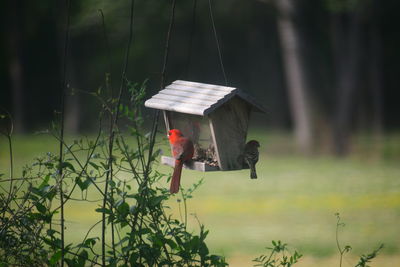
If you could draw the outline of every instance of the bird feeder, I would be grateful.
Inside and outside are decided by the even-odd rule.
[[[178,129],[193,142],[195,150],[192,162],[185,164],[186,168],[202,171],[208,171],[221,170],[225,171],[232,170],[238,170],[243,168],[243,152],[245,145],[250,115],[251,111],[265,112],[265,108],[255,102],[253,98],[236,88],[188,81],[177,80],[146,101],[145,106],[151,108],[162,110],[167,132],[171,129]],[[174,166],[175,158],[162,155],[161,162],[166,165]]]

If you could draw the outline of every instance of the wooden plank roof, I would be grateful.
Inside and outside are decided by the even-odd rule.
[[[210,113],[233,97],[238,96],[253,106],[257,111],[266,112],[265,108],[256,102],[253,98],[236,88],[224,86],[201,83],[179,80],[175,81],[157,94],[153,96],[144,103],[146,107],[158,109],[204,116]]]

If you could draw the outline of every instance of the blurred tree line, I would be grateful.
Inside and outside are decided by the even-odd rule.
[[[293,129],[300,149],[307,154],[320,142],[329,141],[337,154],[342,155],[348,152],[350,134],[355,131],[366,131],[379,136],[385,131],[398,128],[397,88],[400,51],[400,37],[397,25],[400,2],[394,0],[220,0],[211,2],[229,85],[241,88],[260,100],[270,111],[267,117],[255,117],[263,124],[276,129]],[[0,4],[1,29],[0,34],[0,107],[12,113],[17,131],[22,132],[34,130],[47,125],[54,117],[54,111],[58,109],[61,88],[62,66],[66,18],[66,1],[53,1],[3,0]],[[66,112],[66,127],[70,132],[89,131],[96,125],[97,104],[86,93],[106,87],[106,72],[112,88],[118,86],[129,29],[129,1],[84,0],[71,2],[71,22],[67,66],[68,94]],[[210,18],[209,1],[197,0],[194,13],[194,1],[178,1],[167,69],[167,83],[177,79],[184,79],[208,83],[224,84]],[[127,77],[134,82],[148,79],[149,95],[158,91],[166,36],[172,1],[136,0],[135,5],[134,38]],[[105,15],[105,28],[102,24],[100,8]]]

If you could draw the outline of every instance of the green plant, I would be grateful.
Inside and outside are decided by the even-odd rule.
[[[253,266],[274,267],[280,267],[278,266],[287,267],[291,267],[303,256],[296,251],[292,254],[290,254],[287,248],[287,244],[283,243],[280,241],[272,241],[272,247],[265,248],[270,251],[269,255],[262,255],[252,260],[257,263]]]
[[[346,246],[342,248],[339,241],[339,229],[340,227],[344,227],[345,225],[342,221],[341,223],[341,218],[339,213],[335,213],[335,215],[337,218],[336,229],[336,233],[335,237],[336,239],[336,243],[338,250],[340,254],[340,260],[339,265],[340,267],[342,266],[343,256],[344,254],[349,252],[352,249],[351,246],[347,245]]]
[[[208,232],[201,223],[197,233],[187,231],[187,219],[186,200],[192,197],[191,193],[198,187],[201,181],[188,190],[182,192],[185,208],[184,222],[174,218],[166,212],[164,204],[171,196],[168,190],[159,185],[160,180],[169,176],[155,171],[151,168],[159,153],[157,149],[152,150],[153,144],[149,134],[144,133],[143,121],[141,110],[145,93],[145,84],[128,83],[129,104],[120,104],[118,109],[121,117],[127,122],[127,133],[120,131],[118,125],[114,125],[115,146],[110,146],[110,132],[103,129],[104,115],[117,112],[114,99],[104,99],[101,91],[92,94],[98,99],[102,99],[103,108],[99,116],[99,130],[94,140],[87,137],[74,140],[69,144],[59,136],[59,128],[55,123],[49,133],[63,143],[62,178],[59,174],[59,156],[49,153],[35,159],[34,163],[24,168],[21,178],[2,179],[0,184],[8,184],[13,188],[1,186],[0,219],[0,263],[5,266],[12,265],[43,265],[56,266],[60,262],[62,253],[59,213],[61,206],[65,206],[74,201],[98,201],[100,206],[95,210],[101,214],[102,219],[90,228],[79,244],[67,244],[64,248],[64,261],[68,266],[103,265],[101,260],[104,256],[107,266],[226,266],[224,258],[210,253],[205,242]],[[110,235],[109,239],[92,235],[91,231],[96,225],[104,222],[105,230]],[[102,199],[91,199],[90,192],[95,191],[101,195]],[[106,247],[106,253],[102,255],[102,247]]]
[[[12,144],[13,123],[11,115],[7,112],[0,114],[0,119],[6,126],[2,129],[0,133],[7,138],[9,150],[9,161],[10,165],[8,178],[4,177],[4,173],[0,173],[0,262],[0,266],[8,266],[10,262],[18,266],[39,265],[47,261],[47,252],[40,237],[43,228],[43,224],[37,222],[49,218],[36,212],[32,212],[33,209],[45,211],[45,208],[42,203],[38,201],[34,205],[29,201],[30,195],[26,193],[21,196],[19,193],[24,186],[28,182],[24,179],[14,177],[13,153]]]
[[[341,267],[342,265],[343,258],[344,254],[349,252],[352,248],[351,246],[347,245],[346,246],[342,248],[339,241],[339,229],[340,227],[344,227],[345,225],[342,221],[341,223],[341,218],[339,213],[335,213],[336,218],[337,216],[336,231],[336,242],[338,250],[340,254],[340,258],[339,265]],[[367,263],[368,263],[377,256],[379,251],[383,248],[383,244],[382,243],[379,247],[369,254],[360,256],[359,262],[354,266],[357,267],[368,267]]]
[[[364,255],[360,256],[360,260],[359,261],[355,267],[368,267],[367,263],[368,263],[378,255],[379,251],[383,248],[383,244],[382,243],[379,247],[372,252],[366,255]]]

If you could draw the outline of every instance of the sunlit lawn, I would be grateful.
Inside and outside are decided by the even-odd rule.
[[[347,226],[340,228],[339,237],[341,245],[351,245],[353,249],[344,262],[344,266],[354,266],[358,255],[369,252],[384,242],[385,247],[381,254],[370,266],[400,266],[400,165],[396,161],[363,155],[353,156],[346,159],[338,159],[328,156],[318,156],[302,157],[288,150],[290,139],[286,136],[260,134],[256,132],[257,139],[261,141],[261,160],[258,165],[259,180],[250,180],[248,170],[237,171],[201,173],[187,170],[183,172],[182,184],[185,189],[200,179],[204,179],[204,183],[194,194],[194,198],[188,200],[189,226],[196,231],[199,227],[194,215],[209,229],[208,244],[212,252],[225,255],[232,266],[251,266],[253,258],[265,252],[264,248],[270,244],[271,240],[281,240],[290,244],[291,250],[295,249],[306,256],[298,266],[338,266],[338,254],[335,241],[336,221],[335,213],[339,212]],[[100,219],[100,214],[93,211],[100,203],[71,202],[66,211],[68,241],[77,242],[82,239],[89,228]],[[14,142],[16,166],[31,162],[32,158],[57,149],[55,142],[48,137],[37,136],[35,137],[16,137]],[[7,172],[7,155],[4,137],[0,142],[0,172]],[[168,204],[175,215],[180,216],[178,206],[177,195]],[[158,165],[157,169],[162,172],[171,172],[171,168]],[[91,236],[99,235],[100,227],[93,229]],[[90,196],[95,199],[96,194],[91,191]],[[280,145],[285,148],[283,152],[279,150]]]

